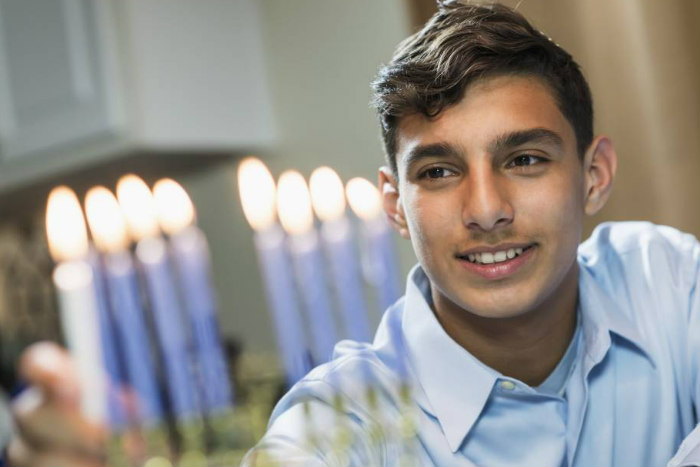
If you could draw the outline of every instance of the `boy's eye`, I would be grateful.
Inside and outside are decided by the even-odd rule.
[[[442,167],[434,167],[426,170],[421,173],[421,178],[437,179],[446,177],[453,174],[452,170]]]
[[[526,167],[530,166],[535,165],[542,162],[546,162],[546,159],[539,157],[531,155],[523,154],[525,155],[520,155],[511,160],[511,162],[507,165],[515,167]]]

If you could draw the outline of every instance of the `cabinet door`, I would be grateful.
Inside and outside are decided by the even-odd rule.
[[[99,34],[100,8],[107,2],[90,0],[0,0],[0,152],[5,159],[61,148],[72,143],[79,143],[91,138],[97,138],[114,128],[116,116],[110,102],[109,78],[105,60],[105,44]]]

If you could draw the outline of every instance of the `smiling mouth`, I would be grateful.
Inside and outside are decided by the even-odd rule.
[[[534,244],[523,247],[511,248],[490,252],[479,252],[460,255],[456,255],[457,259],[465,260],[473,264],[484,265],[488,265],[502,263],[517,258],[535,246]]]

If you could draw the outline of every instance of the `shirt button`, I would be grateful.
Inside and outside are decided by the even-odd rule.
[[[511,382],[513,381],[504,380],[499,382],[499,384],[502,389],[510,391],[514,389],[515,389],[515,383]]]

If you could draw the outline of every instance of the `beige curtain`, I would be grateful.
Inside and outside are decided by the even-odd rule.
[[[504,4],[518,8],[530,21],[573,55],[582,67],[592,89],[594,100],[596,133],[611,135],[619,156],[619,167],[612,198],[601,213],[588,221],[586,235],[598,223],[607,220],[647,220],[676,227],[700,237],[700,1],[691,0],[503,0]],[[407,0],[416,28],[436,9],[434,0]]]

